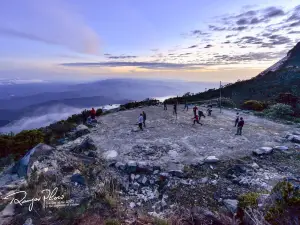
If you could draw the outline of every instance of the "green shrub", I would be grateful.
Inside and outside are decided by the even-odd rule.
[[[0,158],[5,157],[11,154],[15,155],[15,159],[17,159],[25,154],[28,150],[32,148],[36,145],[44,141],[45,136],[44,133],[39,130],[25,130],[15,135],[0,135]]]
[[[244,102],[242,106],[242,108],[248,110],[261,111],[265,109],[266,107],[266,105],[262,102],[255,100],[250,100],[245,102]]]
[[[96,110],[96,116],[98,116],[102,115],[103,111],[100,107],[99,109]]]
[[[264,110],[265,115],[272,118],[290,119],[291,119],[291,115],[293,115],[294,111],[293,111],[291,106],[289,105],[284,104],[280,103],[276,103],[278,104],[273,105],[268,109]]]

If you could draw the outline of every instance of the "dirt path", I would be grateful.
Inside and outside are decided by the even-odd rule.
[[[192,121],[193,113],[191,108],[189,111],[183,111],[183,106],[178,106],[178,113],[177,120],[172,114],[172,106],[168,106],[168,111],[164,111],[162,106],[147,107],[120,112],[101,116],[98,120],[101,124],[92,131],[91,136],[100,150],[106,158],[116,159],[119,161],[127,161],[131,160],[140,161],[145,161],[162,166],[166,166],[172,163],[189,164],[194,162],[198,162],[207,156],[214,155],[222,159],[239,157],[251,154],[254,149],[264,146],[271,146],[281,145],[274,140],[283,136],[285,132],[290,130],[292,126],[280,124],[250,115],[241,113],[245,121],[245,126],[243,130],[243,136],[235,136],[236,128],[234,127],[235,111],[227,110],[223,110],[221,114],[218,109],[214,109],[211,117],[202,118],[201,121],[204,125],[192,125]],[[136,124],[138,115],[144,110],[147,114],[146,129],[140,132]]]

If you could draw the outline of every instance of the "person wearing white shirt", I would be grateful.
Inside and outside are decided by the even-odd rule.
[[[143,125],[144,119],[143,118],[143,114],[139,114],[141,115],[138,117],[138,124],[140,129],[143,130]]]

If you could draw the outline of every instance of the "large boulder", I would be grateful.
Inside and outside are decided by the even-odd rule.
[[[45,157],[49,155],[53,150],[53,148],[52,147],[45,144],[39,144],[33,148],[27,152],[27,153],[23,158],[18,161],[12,169],[11,173],[15,174],[15,173],[19,175],[19,177],[23,177],[26,176],[31,173],[31,168],[34,162],[41,158],[41,157]]]

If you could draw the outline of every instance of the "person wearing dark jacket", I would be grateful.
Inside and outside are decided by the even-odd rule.
[[[202,116],[203,117],[205,118],[205,116],[203,112],[204,111],[199,110],[198,113],[199,119],[200,121]]]
[[[185,101],[185,105],[184,110],[186,109],[187,112],[188,110],[188,106],[187,101]]]
[[[235,128],[238,124],[239,120],[239,113],[237,111],[235,122]]]
[[[242,117],[241,117],[239,122],[238,123],[237,131],[236,135],[242,135],[242,129],[244,125],[244,121]]]
[[[176,115],[177,117],[177,106],[176,101],[173,106],[173,115]]]
[[[164,110],[167,110],[167,105],[165,101],[164,102]]]
[[[143,123],[144,127],[146,127],[145,123],[146,119],[146,114],[143,110],[142,116],[143,114]]]

